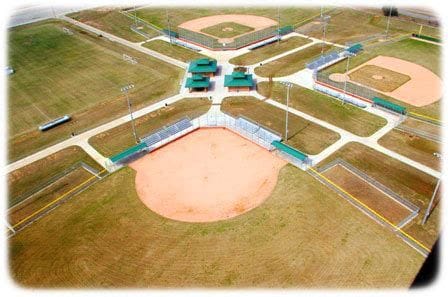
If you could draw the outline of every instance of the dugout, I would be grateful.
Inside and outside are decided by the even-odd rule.
[[[406,108],[402,106],[395,104],[391,102],[378,97],[374,97],[373,100],[373,107],[378,106],[391,111],[398,113],[402,115],[405,115],[407,112]]]

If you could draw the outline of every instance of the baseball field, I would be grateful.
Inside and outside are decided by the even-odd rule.
[[[332,7],[161,7],[144,6],[89,9],[9,29],[8,65],[14,71],[8,74],[8,163],[6,167],[8,259],[9,275],[19,287],[35,289],[52,288],[261,288],[333,288],[410,288],[438,238],[441,230],[441,196],[442,131],[441,46],[438,42],[417,40],[409,35],[419,30],[434,37],[440,37],[439,27],[421,26],[415,21],[399,17],[393,19],[387,37],[384,33],[386,18],[379,9]],[[70,115],[72,120],[43,133],[37,126],[64,115]],[[336,90],[348,86],[365,92],[347,100]],[[332,51],[331,61],[314,68],[310,62]],[[362,51],[350,55],[346,42],[361,43]],[[321,13],[328,17],[327,33],[323,40]],[[432,202],[432,212],[424,225],[424,213]],[[370,102],[373,93],[386,100]]]

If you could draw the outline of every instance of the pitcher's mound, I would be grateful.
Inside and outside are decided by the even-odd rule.
[[[276,184],[279,171],[286,163],[268,151],[226,129],[200,129],[130,164],[131,168],[137,171],[135,183],[137,192],[140,198],[146,206],[155,212],[165,217],[176,220],[190,222],[211,222],[231,218],[246,212],[258,206],[270,195]]]

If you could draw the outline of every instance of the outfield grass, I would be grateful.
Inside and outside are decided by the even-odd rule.
[[[397,130],[392,130],[381,138],[379,139],[378,143],[383,146],[420,163],[437,170],[441,170],[441,160],[434,155],[434,153],[441,154],[441,144],[412,134]]]
[[[72,132],[79,133],[127,113],[126,101],[119,87],[132,82],[136,86],[131,92],[134,110],[175,94],[179,87],[179,81],[183,75],[183,70],[139,52],[109,41],[60,21],[46,21],[13,28],[9,33],[9,65],[17,71],[8,78],[9,98],[8,103],[9,143],[9,161],[13,161],[69,137]],[[73,121],[43,133],[37,130],[38,125],[65,114],[70,114]],[[140,61],[135,66],[122,59],[122,54],[128,54]],[[75,33],[69,36],[62,31],[63,26],[69,28]]]
[[[204,58],[208,57],[206,56],[194,51],[175,44],[170,44],[162,40],[154,40],[143,44],[143,46],[147,48],[158,52],[165,55],[184,62],[188,62],[195,59]]]
[[[72,146],[57,152],[44,158],[11,172],[7,176],[8,194],[8,205],[11,206],[23,200],[25,194],[39,187],[68,168],[80,162],[83,162],[100,171],[101,166],[98,164],[78,146]]]
[[[211,223],[184,223],[163,218],[146,208],[137,196],[134,186],[135,172],[129,168],[124,168],[99,182],[21,232],[9,240],[9,261],[11,277],[20,285],[27,287],[256,287],[298,288],[317,287],[323,288],[359,287],[408,287],[425,259],[387,229],[377,224],[305,172],[289,165],[281,170],[276,188],[270,196],[261,206],[233,219]]]
[[[430,248],[431,248],[437,239],[439,234],[439,210],[435,211],[428,223],[422,226],[420,225],[423,215],[430,200],[437,181],[435,178],[406,164],[399,161],[361,144],[357,143],[349,143],[319,164],[319,168],[337,158],[342,158],[395,192],[420,208],[419,215],[402,229]]]
[[[284,39],[279,42],[275,42],[261,47],[253,50],[247,53],[233,58],[229,60],[230,63],[236,65],[252,65],[258,63],[267,59],[273,57],[282,53],[304,45],[312,41],[309,39],[297,36],[294,36],[287,39]]]
[[[264,77],[280,77],[290,75],[296,72],[305,68],[307,63],[311,62],[315,58],[321,54],[322,47],[322,43],[318,43],[306,48],[288,55],[275,60],[263,65],[255,68],[254,72],[259,76]],[[336,48],[328,45],[324,45],[324,53],[330,51],[335,50]]]
[[[337,43],[342,44],[350,42],[357,42],[365,40],[374,35],[385,33],[386,28],[387,18],[378,9],[378,13],[374,14],[368,12],[360,9],[341,8],[337,8],[328,13],[331,17],[330,21],[326,29],[326,40]],[[389,29],[389,37],[396,37],[405,34],[414,33],[418,33],[419,25],[412,22],[405,22],[392,17]],[[308,35],[317,38],[322,38],[322,30],[320,29],[307,33]],[[425,32],[429,32],[431,36],[437,35],[438,30],[436,29],[425,28]],[[305,25],[300,29],[305,29],[307,25]]]
[[[239,97],[228,97],[224,99],[221,106],[221,110],[233,116],[244,116],[279,133],[284,137],[285,125],[285,111],[252,97],[247,97],[241,96]],[[288,139],[286,143],[307,154],[317,154],[338,140],[340,135],[332,131],[311,122],[293,114],[289,114],[288,131]]]
[[[201,30],[201,32],[220,38],[230,38],[246,33],[253,31],[254,31],[254,28],[233,22],[224,22],[216,25],[205,28]],[[227,28],[232,29],[230,30],[226,30]]]
[[[290,106],[300,111],[304,112],[348,131],[359,136],[370,136],[386,124],[385,119],[367,112],[357,107],[347,104],[343,105],[338,101],[329,96],[295,85],[290,89]],[[279,83],[260,82],[257,86],[258,92],[264,96],[268,97],[281,103],[286,104],[286,86]]]
[[[142,19],[160,28],[168,28],[167,19],[167,11],[172,28],[174,28],[187,21],[206,16],[228,14],[248,14],[267,17],[277,20],[277,7],[216,7],[194,8],[189,7],[157,8],[152,7],[150,8],[137,9],[137,16]],[[320,7],[309,7],[297,9],[297,7],[280,7],[280,26],[293,25],[308,19],[313,16],[319,16],[320,11]]]
[[[84,10],[67,15],[76,20],[104,31],[133,42],[139,42],[147,39],[143,36],[129,29],[135,23],[132,19],[119,12],[119,9],[114,9],[103,8],[99,9],[94,9]],[[151,38],[159,35],[157,31],[153,30],[144,30]]]
[[[135,122],[137,134],[140,137],[145,136],[161,128],[165,125],[172,123],[186,116],[192,119],[206,113],[211,108],[211,102],[206,98],[187,98],[179,101],[166,107],[159,109],[139,118],[137,118]],[[132,132],[131,123],[127,123],[93,136],[89,139],[89,143],[103,155],[109,157],[114,155],[135,144],[135,141]]]
[[[441,66],[441,47],[438,45],[428,43],[421,41],[408,38],[400,41],[373,47],[363,51],[362,53],[350,59],[350,69],[352,69],[379,55],[388,56],[397,58],[421,65],[432,71],[440,77],[442,69]],[[383,97],[397,104],[404,106],[410,111],[411,111],[438,119],[440,119],[441,106],[439,101],[429,105],[421,107],[417,107],[407,104],[406,103],[384,95]],[[346,61],[342,61],[324,70],[325,73],[345,73]]]

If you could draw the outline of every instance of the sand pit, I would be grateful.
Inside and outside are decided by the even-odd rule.
[[[417,64],[393,57],[383,56],[378,56],[362,64],[348,72],[349,75],[367,65],[372,65],[380,67],[406,75],[412,78],[391,92],[383,92],[386,95],[401,101],[417,107],[420,107],[428,105],[440,100],[442,93],[442,81],[438,76],[426,68]],[[371,88],[376,91],[382,92],[381,91]]]
[[[227,219],[240,215],[258,206],[270,195],[276,184],[279,170],[287,163],[266,150],[226,129],[216,129],[200,129],[130,164],[133,169],[137,172],[135,181],[137,193],[145,205],[153,211],[163,216],[174,220],[190,222],[209,222]]]
[[[254,28],[254,30],[250,32],[251,33],[270,27],[277,25],[277,21],[266,17],[251,15],[246,15],[231,14],[227,15],[218,15],[208,16],[191,20],[183,23],[178,26],[178,27],[213,37],[215,36],[202,32],[203,29],[223,23],[227,23],[232,22],[243,25],[249,27]],[[244,33],[245,34],[238,35],[231,38],[224,38],[218,39],[219,42],[224,43],[230,43],[236,38],[249,33]]]

